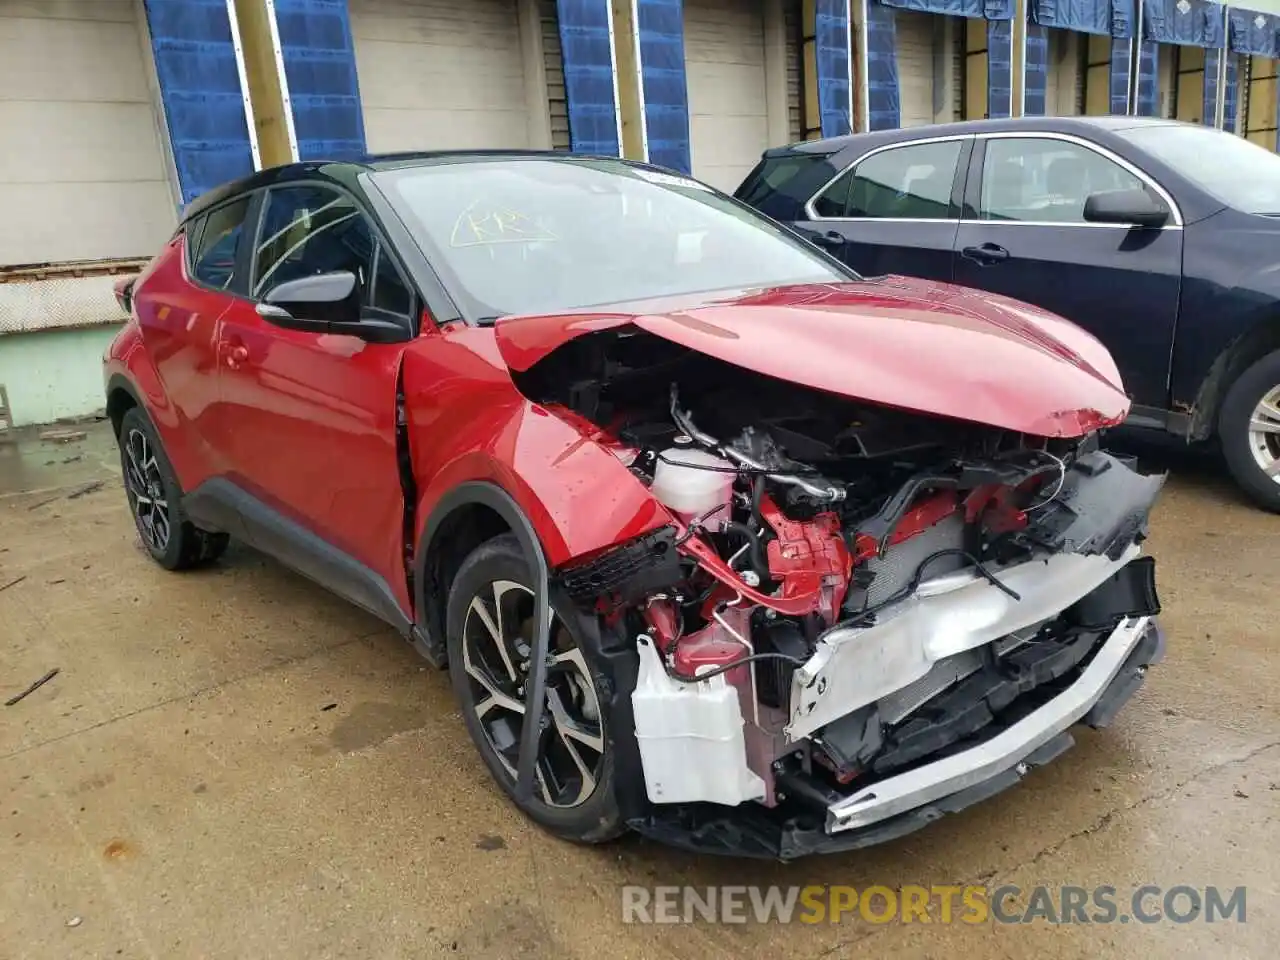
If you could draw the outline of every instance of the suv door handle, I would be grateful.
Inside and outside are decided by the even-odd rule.
[[[822,234],[816,234],[811,237],[812,242],[821,247],[830,249],[838,247],[842,245],[846,242],[846,238],[838,232],[833,230],[829,230]]]
[[[974,261],[983,266],[992,265],[1010,259],[1010,253],[1005,247],[992,243],[984,243],[979,246],[970,246],[962,249],[961,254],[966,258]]]

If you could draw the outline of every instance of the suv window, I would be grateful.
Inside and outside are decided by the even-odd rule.
[[[1119,190],[1145,189],[1147,185],[1140,178],[1106,157],[1080,144],[1045,138],[994,138],[987,141],[981,188],[980,218],[984,220],[1065,223],[1084,223],[1084,205],[1089,194]]]
[[[412,309],[409,289],[393,262],[381,252],[371,224],[350,197],[330,188],[311,184],[273,188],[267,195],[255,257],[253,296],[257,298],[281,283],[307,276],[339,270],[349,271],[356,276],[363,305],[407,317]]]
[[[951,196],[962,145],[961,139],[892,147],[868,157],[827,188],[814,202],[814,211],[821,217],[916,219],[948,219],[952,217]]]
[[[230,289],[234,281],[239,245],[251,198],[247,196],[233,201],[211,211],[192,224],[189,230],[190,272],[194,278],[204,285],[221,290]]]
[[[828,159],[826,155],[793,154],[764,158],[735,192],[735,196],[747,204],[757,208],[771,195],[782,191],[791,192],[786,188],[798,179],[808,180],[804,175],[812,170],[820,171]]]

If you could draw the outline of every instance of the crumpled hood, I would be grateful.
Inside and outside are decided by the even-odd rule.
[[[1019,301],[952,285],[889,276],[859,283],[798,285],[699,298],[684,297],[561,314],[504,318],[494,328],[500,352],[511,371],[523,372],[567,342],[588,333],[631,326],[724,361],[766,375],[856,399],[929,414],[948,416],[1041,436],[1075,437],[1122,421],[1130,408],[1114,360],[1098,340],[1068,321]]]

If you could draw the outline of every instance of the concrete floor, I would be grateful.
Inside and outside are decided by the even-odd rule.
[[[787,865],[695,858],[635,840],[588,850],[556,841],[528,825],[493,787],[464,733],[445,675],[430,671],[386,627],[285,570],[241,548],[213,569],[179,577],[156,568],[142,552],[126,510],[110,436],[100,423],[80,442],[0,447],[0,588],[0,617],[0,693],[6,698],[56,666],[62,672],[15,707],[0,708],[0,958],[140,957],[685,957],[1137,957],[1263,957],[1280,938],[1280,661],[1279,518],[1249,509],[1214,472],[1181,461],[1155,518],[1151,546],[1159,561],[1170,654],[1110,731],[1079,733],[1077,747],[1012,791],[886,847]],[[1248,922],[1102,926],[886,924],[623,925],[619,890],[623,884],[942,884],[968,882],[1133,887],[1141,884],[1248,887]]]

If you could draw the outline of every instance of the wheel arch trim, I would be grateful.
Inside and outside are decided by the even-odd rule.
[[[545,553],[533,524],[512,496],[496,484],[486,481],[467,481],[453,488],[438,500],[426,522],[424,532],[414,558],[415,584],[415,608],[420,630],[426,605],[426,565],[436,536],[445,520],[457,510],[470,505],[483,505],[502,517],[519,543],[531,573],[535,598],[534,631],[525,701],[525,720],[522,731],[517,772],[516,797],[522,803],[532,799],[538,735],[544,710],[551,615],[549,573]]]

